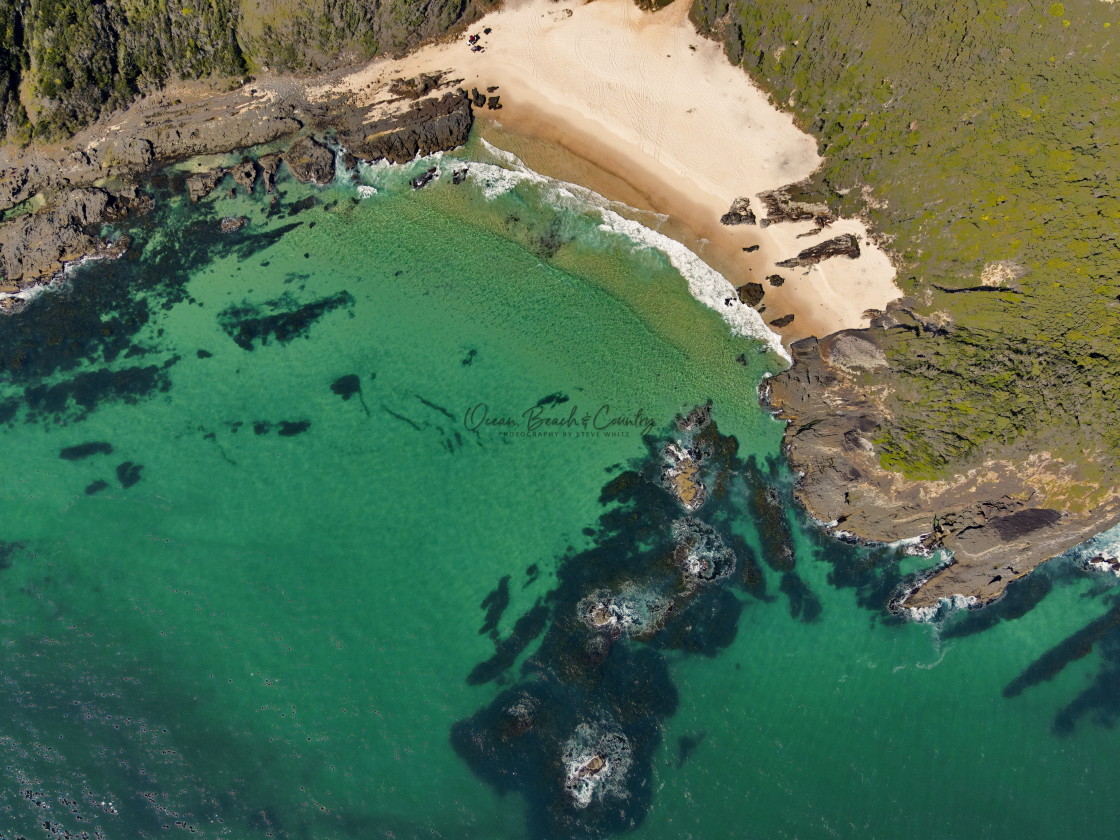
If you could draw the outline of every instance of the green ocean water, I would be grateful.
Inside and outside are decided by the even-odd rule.
[[[442,177],[417,192],[407,182],[425,169],[360,168],[361,192],[346,176],[325,190],[282,181],[276,202],[260,192],[187,205],[174,172],[154,184],[168,196],[154,216],[125,225],[135,241],[126,260],[78,268],[64,291],[46,294],[0,327],[0,419],[7,421],[0,581],[1,837],[456,838],[589,837],[629,830],[634,838],[1113,837],[1120,649],[1115,621],[1083,634],[1116,610],[1111,576],[1086,572],[1075,556],[1057,561],[994,607],[922,624],[891,615],[886,604],[904,577],[938,561],[823,539],[792,503],[779,449],[782,427],[757,406],[757,383],[783,363],[696,301],[666,255],[606,229],[601,206],[475,147],[437,161]],[[747,587],[717,581],[697,589],[717,607],[685,614],[651,642],[624,636],[586,671],[551,670],[536,646],[581,652],[565,611],[601,545],[655,541],[639,509],[604,524],[603,514],[632,510],[603,488],[640,471],[676,432],[673,418],[709,400],[719,433],[739,443],[732,490],[696,513],[717,509],[742,569],[755,557],[762,579]],[[635,759],[613,789],[583,809],[564,791],[562,758],[496,785],[453,736],[519,686],[581,684],[589,722],[598,726],[632,679],[634,702],[662,709],[626,732]],[[579,720],[585,708],[541,704],[532,735]],[[752,491],[764,488],[785,523],[775,530],[761,521]],[[496,773],[516,766],[508,733],[485,759]],[[484,681],[476,669],[501,650],[518,652]],[[790,544],[793,567],[768,565],[777,538]],[[218,234],[219,218],[247,216],[243,231]],[[532,633],[521,616],[545,616]],[[1025,672],[1027,688],[1003,694]]]

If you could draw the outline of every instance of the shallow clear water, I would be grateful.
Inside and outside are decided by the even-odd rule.
[[[64,293],[46,295],[0,327],[0,411],[6,430],[0,640],[3,645],[0,836],[374,838],[592,836],[632,827],[634,837],[1111,837],[1117,642],[1112,624],[1056,660],[1055,676],[1005,699],[1003,690],[1042,654],[1112,609],[1111,577],[1088,575],[1071,559],[1042,573],[1050,591],[1013,594],[999,607],[926,625],[891,617],[885,603],[906,574],[934,561],[825,541],[788,500],[791,477],[779,465],[780,426],[757,407],[757,382],[781,363],[694,300],[667,257],[608,230],[588,197],[476,164],[465,184],[449,183],[458,162],[444,157],[442,178],[420,192],[406,186],[413,171],[361,169],[360,178],[380,191],[363,197],[345,180],[323,191],[284,181],[275,207],[261,194],[188,204],[174,197],[136,227],[129,259],[80,268]],[[656,479],[663,442],[682,438],[673,417],[711,399],[720,441],[733,434],[739,450],[711,458],[729,488],[695,513],[736,549],[735,575],[689,589],[665,569],[666,535],[685,515]],[[523,759],[518,735],[487,730],[485,712],[521,689],[545,692],[529,730],[543,745],[568,743],[578,719],[603,727],[633,700],[629,769],[581,809],[564,786],[562,754],[518,776],[494,779]],[[571,612],[585,585],[652,586],[649,569],[626,564],[657,563],[659,593],[682,611],[654,636],[624,636],[597,659]],[[644,469],[638,504],[627,502],[619,481]],[[216,233],[222,215],[250,217],[242,232]],[[777,542],[792,546],[793,567],[773,567]],[[1087,712],[1054,723],[1079,696]],[[527,414],[556,422],[531,430]],[[966,636],[982,615],[994,626]]]

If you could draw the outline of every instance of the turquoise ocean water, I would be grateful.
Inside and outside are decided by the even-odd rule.
[[[1120,646],[1113,577],[1085,571],[1075,556],[1054,562],[993,607],[917,624],[886,609],[899,585],[937,560],[827,540],[795,507],[779,449],[782,428],[757,406],[757,384],[783,362],[694,300],[669,257],[611,229],[610,216],[592,197],[510,168],[509,160],[478,146],[404,169],[364,167],[322,190],[282,179],[275,202],[260,191],[187,204],[174,170],[153,184],[166,196],[153,216],[123,225],[135,242],[124,261],[86,265],[0,328],[0,420],[6,422],[0,567],[0,764],[0,838],[446,838],[603,837],[625,832],[636,838],[1046,838],[1115,836]],[[707,447],[708,502],[686,512],[660,481],[667,441]],[[683,544],[713,561],[712,579],[690,578],[675,550]],[[683,433],[673,418],[711,400],[714,426]],[[614,633],[586,622],[588,604],[617,607]],[[407,181],[434,164],[442,177],[418,192]],[[243,230],[220,235],[219,218],[247,216]]]

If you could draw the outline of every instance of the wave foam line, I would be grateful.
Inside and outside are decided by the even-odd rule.
[[[662,251],[676,270],[686,279],[690,292],[694,298],[721,315],[734,334],[760,341],[791,365],[792,359],[782,344],[779,336],[769,328],[756,310],[740,301],[735,288],[727,279],[684,245],[669,237],[622,216],[604,207],[601,211],[605,221],[600,229],[625,235],[638,245]]]
[[[683,244],[615,211],[612,207],[638,212],[626,205],[611,201],[588,188],[544,176],[530,169],[513,153],[501,149],[482,139],[483,145],[490,154],[511,168],[482,164],[472,164],[472,173],[479,166],[484,196],[493,198],[524,182],[533,183],[549,189],[552,202],[563,207],[570,206],[573,200],[600,213],[604,221],[599,230],[627,237],[634,245],[660,251],[666,255],[672,265],[686,280],[690,293],[694,298],[719,314],[730,327],[734,334],[762,342],[790,365],[792,360],[777,334],[770,329],[756,310],[739,301],[735,287],[724,277]]]

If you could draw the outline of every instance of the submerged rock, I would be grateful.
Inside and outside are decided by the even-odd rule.
[[[439,173],[438,167],[432,166],[422,174],[412,179],[411,182],[412,189],[417,190],[421,189],[427,186],[438,177]]]
[[[127,489],[138,483],[141,479],[142,465],[136,464],[130,461],[125,461],[116,468],[116,475],[123,489]]]
[[[112,454],[113,448],[109,442],[95,441],[64,448],[60,450],[59,457],[64,460],[75,461],[84,459],[94,455],[103,454]]]
[[[238,217],[224,217],[220,223],[219,228],[222,233],[229,233],[242,229],[248,222],[248,218],[243,216]]]

